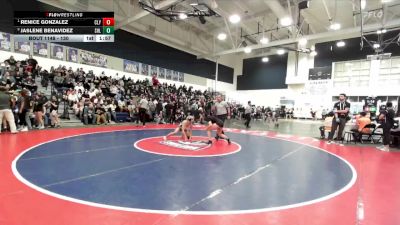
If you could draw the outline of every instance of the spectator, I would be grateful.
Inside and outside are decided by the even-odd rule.
[[[156,75],[153,75],[152,77],[152,81],[153,87],[159,88],[158,87],[160,84],[159,80],[158,80]]]
[[[38,63],[36,59],[32,58],[32,55],[29,55],[29,59],[27,59],[27,61],[28,67],[29,67],[32,74],[33,79],[35,79],[35,78],[38,73]]]
[[[23,80],[23,86],[29,90],[30,90],[30,92],[34,93],[36,92],[38,87],[37,86],[31,75],[31,73],[28,73],[28,77],[27,78]]]
[[[17,62],[12,55],[11,57],[10,55],[10,58],[4,61],[7,67],[8,66],[10,67],[8,68],[12,71],[15,71],[17,63]]]
[[[77,94],[76,90],[70,89],[69,91],[68,98],[68,102],[69,106],[71,106],[76,103],[79,102],[78,94]]]
[[[116,106],[114,102],[115,101],[109,100],[107,100],[107,104],[105,108],[106,110],[107,119],[108,123],[111,123],[111,121],[115,121],[115,122],[117,121],[116,116]]]
[[[323,109],[321,113],[322,119],[324,120],[327,115],[327,110],[325,109]]]
[[[352,133],[353,131],[353,136],[354,140],[360,141],[362,134],[368,134],[372,131],[368,128],[366,128],[364,127],[368,125],[372,123],[371,122],[369,118],[365,116],[368,114],[365,112],[360,112],[360,114],[359,118],[356,119],[356,128],[351,129]]]
[[[0,133],[1,133],[2,126],[3,120],[4,117],[6,122],[7,122],[11,132],[13,134],[17,133],[15,121],[13,113],[10,106],[11,102],[11,98],[10,97],[6,92],[8,89],[8,87],[2,86],[0,86]]]
[[[50,109],[50,114],[51,126],[54,127],[60,127],[60,121],[58,113],[58,110],[59,104],[56,96],[52,96],[50,101],[47,102],[47,105]]]
[[[393,119],[395,120],[395,125],[391,130],[391,136],[393,137],[393,141],[391,146],[388,147],[395,147],[399,148],[400,146],[400,120],[399,113],[400,115],[400,110],[398,110],[397,113],[397,118]]]
[[[93,103],[89,103],[88,105],[85,105],[83,112],[83,121],[85,125],[88,125],[90,121],[90,124],[95,124],[96,122],[96,117],[95,110],[93,106]]]
[[[6,72],[5,73],[3,77],[0,81],[0,85],[3,86],[8,86],[9,91],[10,90],[14,90],[16,87],[16,81],[14,77],[10,75],[10,72],[8,71]]]
[[[18,107],[19,123],[20,127],[20,131],[28,131],[28,126],[30,130],[31,129],[32,129],[30,122],[29,115],[31,104],[28,94],[28,91],[25,89],[23,89],[20,94],[20,96],[17,103]]]
[[[41,72],[41,78],[42,76],[41,83],[42,87],[45,87],[46,89],[46,91],[49,83],[50,76],[47,70],[45,70]]]
[[[37,124],[38,129],[44,129],[44,123],[43,118],[45,110],[44,111],[44,106],[47,102],[47,98],[41,93],[38,93],[35,97],[35,99],[33,103],[33,111],[35,115],[35,119]]]
[[[378,119],[383,129],[383,146],[377,148],[383,151],[389,151],[390,137],[390,130],[393,128],[394,124],[395,111],[393,110],[393,106],[392,102],[386,102],[386,107],[382,107],[379,114]]]
[[[250,128],[251,115],[252,111],[251,101],[248,101],[248,104],[245,109],[245,120],[246,120],[245,124],[246,128]]]
[[[321,139],[325,139],[325,132],[326,132],[330,133],[331,131],[332,121],[334,118],[334,114],[335,113],[332,112],[328,113],[325,117],[324,121],[324,125],[319,128],[321,136],[320,137]]]
[[[78,82],[76,86],[74,88],[75,91],[78,92],[80,91],[82,94],[85,90],[81,82]]]
[[[149,109],[149,104],[145,96],[143,94],[142,97],[140,101],[139,102],[139,116],[141,123],[142,121],[143,126],[145,126],[146,120],[146,114]]]
[[[98,125],[103,124],[107,125],[106,112],[105,108],[100,105],[102,104],[98,104],[96,108],[96,124]]]
[[[310,112],[312,120],[316,120],[316,111],[315,111],[312,109],[310,109]]]

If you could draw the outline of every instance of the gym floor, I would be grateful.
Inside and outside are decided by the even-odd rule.
[[[380,152],[371,144],[329,144],[318,139],[318,128],[322,122],[301,120],[280,121],[280,126],[276,128],[261,121],[252,121],[252,128],[244,131],[242,121],[227,121],[226,133],[233,142],[230,146],[225,140],[214,141],[211,146],[204,145],[205,133],[202,126],[195,126],[193,142],[189,145],[174,138],[165,143],[161,138],[175,127],[170,125],[148,125],[144,127],[126,124],[119,126],[104,126],[31,131],[15,135],[0,134],[0,225],[83,224],[163,225],[176,224],[210,225],[221,224],[267,225],[278,224],[331,225],[335,224],[400,225],[400,214],[396,212],[400,205],[400,166],[400,152]]]

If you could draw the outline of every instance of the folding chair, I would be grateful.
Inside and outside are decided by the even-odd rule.
[[[369,129],[370,132],[360,132],[358,137],[361,143],[363,143],[363,141],[368,141],[373,142],[372,138],[372,134],[376,128],[376,124],[370,123],[372,124],[368,124],[361,130],[368,129]],[[363,139],[363,136],[368,136],[368,138],[367,139]]]
[[[381,125],[379,124],[372,132],[370,136],[371,139],[374,144],[376,144],[380,142],[383,138],[383,130]],[[377,140],[373,138],[377,136],[378,136],[379,138]]]

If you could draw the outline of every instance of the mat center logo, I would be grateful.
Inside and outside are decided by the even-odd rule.
[[[160,144],[176,148],[186,150],[193,151],[197,151],[205,149],[210,147],[211,145],[204,141],[196,141],[190,142],[171,140],[168,140],[164,141],[160,141]]]

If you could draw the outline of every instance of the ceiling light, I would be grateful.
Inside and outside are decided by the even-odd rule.
[[[339,30],[341,28],[341,24],[338,23],[334,23],[330,25],[330,29],[333,30]]]
[[[313,51],[315,50],[315,46],[313,44],[310,49]]]
[[[366,0],[361,0],[361,9],[364,10],[366,6]]]
[[[248,54],[251,53],[252,49],[249,47],[245,47],[244,50],[244,52]]]
[[[383,32],[381,30],[377,30],[377,34],[381,34]]]
[[[280,24],[283,26],[288,26],[292,24],[292,19],[289,17],[285,17],[280,20]]]
[[[218,34],[217,38],[222,41],[226,39],[227,37],[228,36],[224,33],[219,33],[221,34]]]
[[[260,43],[263,44],[267,44],[269,41],[269,39],[264,37],[260,39]]]
[[[180,13],[179,15],[179,19],[183,20],[187,18],[188,16],[184,13]]]
[[[388,3],[389,3],[393,0],[381,0],[381,1],[383,4]]]
[[[338,41],[336,44],[337,47],[344,47],[345,46],[345,42],[343,41]]]
[[[307,43],[307,39],[305,38],[301,38],[300,40],[299,38],[298,44],[302,46],[305,46]]]
[[[386,33],[388,31],[386,29],[382,29],[382,33]]]
[[[269,58],[267,57],[263,57],[262,60],[262,62],[268,62],[269,60]]]
[[[278,49],[277,52],[278,55],[283,55],[285,52],[285,50],[283,49]]]
[[[311,51],[310,54],[310,56],[315,57],[317,54],[317,52],[315,51]]]
[[[300,51],[303,53],[308,53],[309,51],[309,50],[305,48],[301,48]]]
[[[196,1],[192,1],[189,5],[193,6],[197,6],[198,4],[198,2]]]
[[[380,48],[380,44],[376,43],[374,45],[373,43],[373,48],[376,48],[374,49]]]
[[[239,23],[241,19],[239,15],[235,14],[233,16],[232,14],[229,18],[229,21],[234,24],[238,23],[238,21]]]

